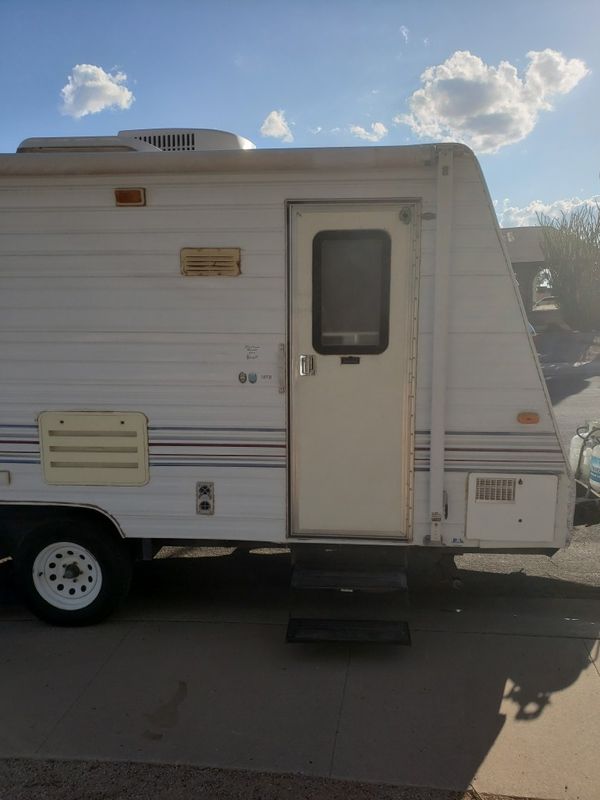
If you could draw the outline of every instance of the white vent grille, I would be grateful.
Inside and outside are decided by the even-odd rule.
[[[49,484],[66,485],[102,485],[109,486],[144,485],[149,479],[148,461],[147,418],[139,412],[116,413],[112,412],[43,412],[38,419],[40,434],[42,465],[45,479]]]
[[[510,478],[477,478],[476,482],[475,499],[476,502],[503,503],[515,503],[515,497],[516,479]]]
[[[241,252],[239,248],[182,248],[181,253],[181,274],[192,277],[231,276],[238,276],[241,272]]]
[[[190,128],[152,128],[154,129],[119,130],[118,137],[129,141],[136,140],[141,143],[147,148],[157,148],[165,152],[190,151],[213,151],[254,149],[253,143],[246,139],[234,133],[212,129]]]
[[[146,142],[163,151],[191,151],[196,149],[196,138],[194,132],[184,132],[174,133],[136,134],[133,138]]]

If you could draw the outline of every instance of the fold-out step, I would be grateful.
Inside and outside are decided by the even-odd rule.
[[[407,589],[406,573],[402,571],[393,571],[383,572],[318,570],[295,567],[292,574],[292,589],[325,589],[375,591],[403,591]]]
[[[337,642],[377,643],[388,644],[411,645],[409,625],[404,621],[364,620],[308,618],[290,618],[287,627],[286,639],[287,643]]]

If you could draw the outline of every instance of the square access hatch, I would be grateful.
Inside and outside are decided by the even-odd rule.
[[[49,411],[39,414],[38,421],[40,434],[41,460],[46,483],[60,485],[119,486],[137,486],[146,484],[149,480],[147,418],[141,412],[94,412]]]
[[[558,487],[557,475],[471,473],[468,480],[466,539],[479,540],[484,547],[486,543],[501,545],[506,542],[521,543],[525,546],[541,543],[551,543],[554,539],[555,517]]]

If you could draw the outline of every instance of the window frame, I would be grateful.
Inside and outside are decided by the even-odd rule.
[[[314,350],[321,355],[378,355],[386,351],[389,345],[391,262],[391,237],[388,231],[381,229],[337,229],[320,231],[313,237],[312,256],[312,345]],[[322,272],[322,252],[321,243],[326,240],[359,240],[367,238],[380,238],[383,245],[382,258],[379,266],[381,282],[379,330],[379,339],[377,344],[324,344],[322,332],[322,281],[320,280]]]

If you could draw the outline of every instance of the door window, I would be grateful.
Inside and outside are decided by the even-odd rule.
[[[389,341],[390,235],[384,230],[332,230],[319,232],[313,239],[313,347],[320,354],[378,354],[386,350]]]

